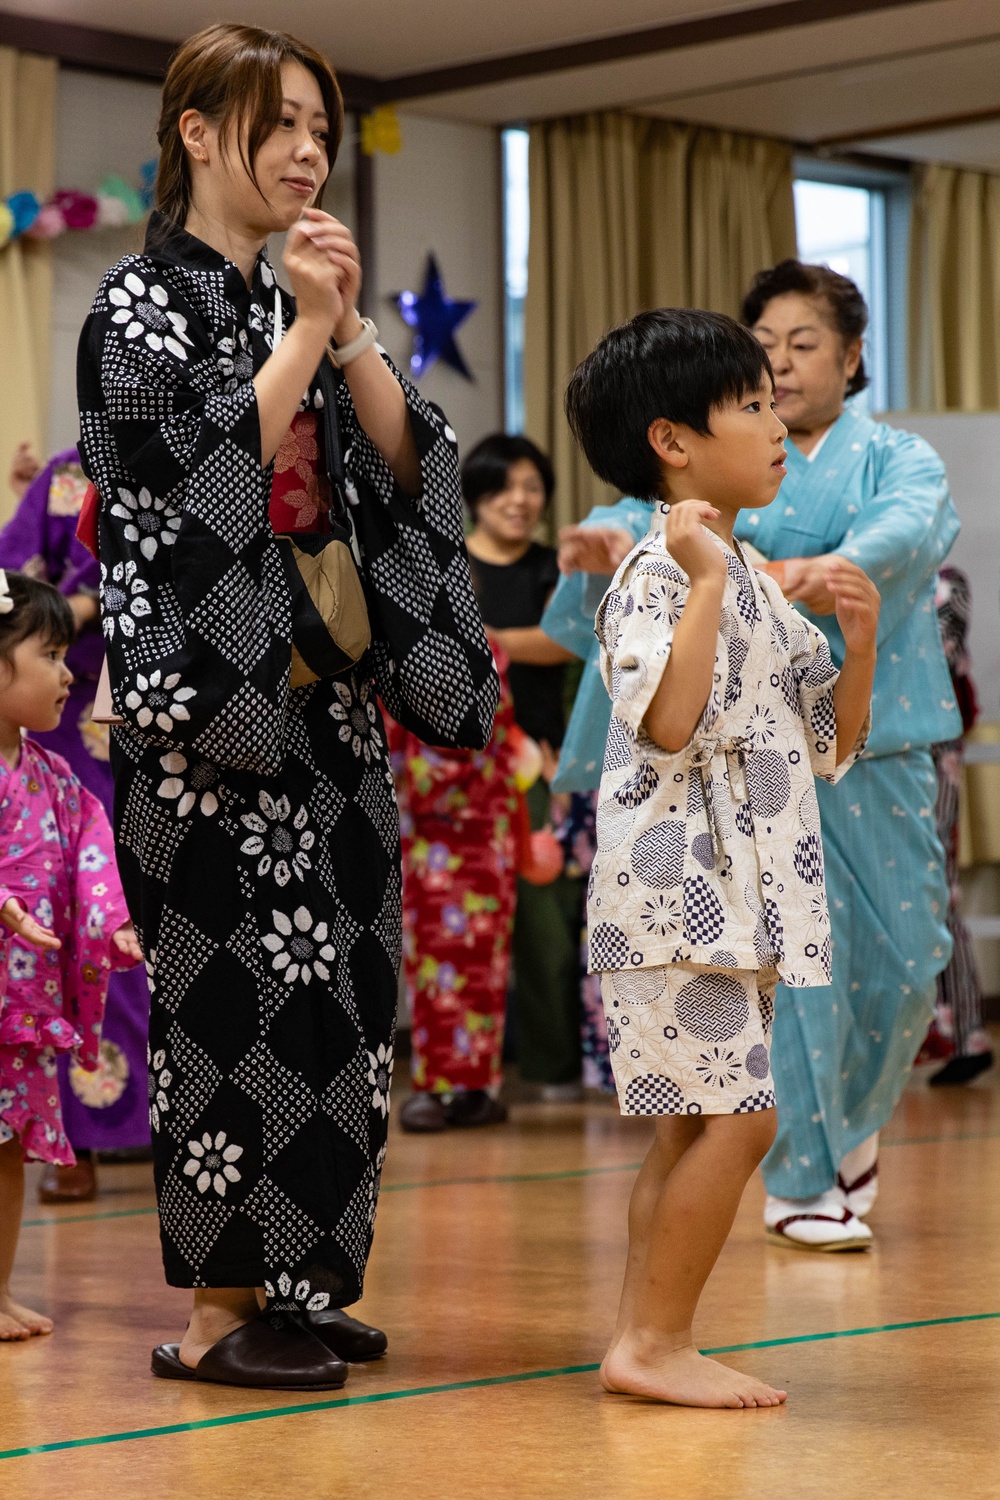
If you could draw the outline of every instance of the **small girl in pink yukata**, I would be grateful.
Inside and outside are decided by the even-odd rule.
[[[143,957],[127,912],[114,860],[112,833],[100,801],[80,784],[65,760],[28,739],[24,731],[50,731],[58,726],[73,678],[64,661],[75,628],[68,602],[49,584],[0,569],[0,1340],[20,1340],[52,1331],[52,1320],[13,1301],[9,1287],[21,1221],[25,1157],[70,1166],[75,1159],[63,1129],[57,1075],[57,1053],[72,1051],[84,1069],[96,1068],[107,985],[111,967],[130,967]]]

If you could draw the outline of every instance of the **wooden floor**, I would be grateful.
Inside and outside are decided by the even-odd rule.
[[[726,1357],[791,1392],[784,1410],[714,1413],[660,1407],[602,1395],[594,1371],[611,1324],[622,1261],[626,1203],[649,1126],[619,1119],[614,1103],[597,1099],[579,1106],[518,1105],[509,1127],[423,1139],[393,1132],[363,1314],[390,1330],[391,1355],[373,1366],[354,1367],[344,1392],[304,1400],[156,1381],[147,1374],[150,1347],[181,1332],[187,1297],[162,1286],[148,1167],[105,1167],[98,1204],[59,1212],[30,1202],[22,1242],[20,1291],[58,1320],[54,1337],[0,1348],[0,1494],[4,1500],[265,1497],[299,1500],[541,1499],[581,1495],[594,1500],[771,1500],[1000,1497],[1000,1083],[991,1074],[968,1089],[934,1093],[919,1079],[906,1094],[884,1143],[882,1196],[872,1220],[879,1248],[867,1255],[822,1258],[767,1245],[760,1228],[762,1184],[754,1182],[706,1297],[698,1331],[702,1348],[738,1347]]]

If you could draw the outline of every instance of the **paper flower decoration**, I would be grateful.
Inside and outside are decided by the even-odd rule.
[[[379,107],[372,112],[361,117],[361,148],[365,155],[372,156],[377,152],[390,155],[398,154],[403,144],[400,124],[394,108],[390,104]]]
[[[442,277],[434,255],[428,254],[423,293],[404,291],[396,296],[396,303],[403,320],[415,330],[410,366],[414,378],[419,379],[439,358],[471,382],[473,377],[454,339],[455,330],[477,309],[478,302],[454,300],[445,294]]]

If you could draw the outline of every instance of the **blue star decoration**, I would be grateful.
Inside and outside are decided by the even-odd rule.
[[[470,381],[474,379],[455,340],[455,331],[477,308],[478,302],[452,299],[445,294],[442,278],[436,259],[432,253],[428,255],[423,292],[404,291],[395,297],[396,305],[404,321],[415,330],[410,365],[412,376],[418,380],[438,358]]]

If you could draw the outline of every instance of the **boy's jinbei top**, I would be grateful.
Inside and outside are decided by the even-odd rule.
[[[659,505],[651,531],[622,564],[597,615],[602,671],[613,705],[598,807],[598,844],[589,893],[590,967],[594,972],[686,962],[738,969],[759,969],[773,964],[786,983],[796,987],[829,984],[831,947],[818,808],[813,776],[837,782],[865,747],[867,722],[847,760],[838,768],[833,690],[838,675],[823,635],[788,603],[774,581],[745,567],[739,556],[715,537],[728,563],[712,691],[694,735],[686,748],[673,754],[656,745],[641,727],[670,655],[672,637],[689,593],[689,580],[666,551],[664,532],[669,506]]]
[[[436,722],[459,744],[488,740],[499,685],[473,596],[462,532],[457,444],[441,413],[400,379],[421,464],[422,495],[407,500],[357,419],[346,383],[338,385],[338,410],[373,633],[372,648],[352,672],[289,691],[293,601],[269,519],[273,465],[262,467],[254,375],[272,351],[275,277],[262,252],[249,289],[238,269],[206,245],[154,215],[144,256],[126,258],[106,275],[81,338],[79,389],[84,464],[101,495],[102,615],[116,705],[126,722],[113,730],[117,851],[125,890],[149,960],[155,1169],[167,1279],[178,1286],[264,1286],[275,1308],[345,1306],[360,1298],[385,1148],[400,941],[399,826],[376,691],[399,720],[427,738]],[[314,412],[323,396],[314,384],[303,403]],[[283,297],[284,326],[294,320],[294,303]]]

